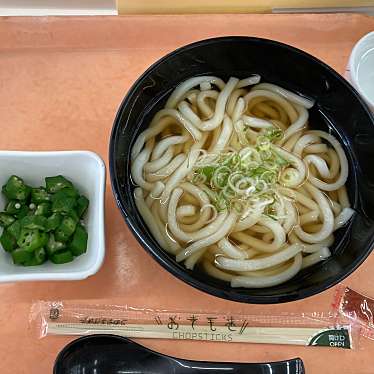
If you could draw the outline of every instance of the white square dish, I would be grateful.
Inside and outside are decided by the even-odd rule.
[[[48,176],[62,175],[73,182],[79,191],[89,199],[89,205],[84,220],[88,235],[87,253],[75,258],[72,262],[64,264],[54,264],[49,261],[39,266],[25,267],[14,265],[11,256],[0,247],[0,282],[31,281],[60,280],[75,280],[84,279],[98,271],[104,260],[105,246],[104,219],[105,165],[102,159],[95,153],[88,151],[64,151],[48,152],[0,151],[0,186],[4,185],[11,175],[16,175],[23,179],[26,184],[37,187],[45,184],[44,178]],[[0,212],[4,209],[5,200],[4,196],[0,196]]]

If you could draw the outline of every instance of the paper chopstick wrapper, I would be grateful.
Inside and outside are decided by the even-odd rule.
[[[201,311],[171,311],[113,305],[79,304],[72,302],[50,301],[41,301],[34,303],[31,314],[32,324],[36,326],[39,338],[51,335],[73,335],[114,334],[131,338],[142,338],[222,342],[227,343],[288,344],[310,346],[324,346],[338,348],[352,348],[355,337],[350,325],[337,325],[334,316],[315,313],[307,313],[272,315],[228,315],[215,312]]]

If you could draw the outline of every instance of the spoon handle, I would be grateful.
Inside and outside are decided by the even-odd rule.
[[[265,363],[218,363],[212,362],[192,361],[175,359],[175,366],[174,364],[175,371],[170,371],[167,373],[184,374],[205,374],[218,373],[243,374],[305,374],[303,363],[301,359],[297,358],[284,361]]]
[[[193,361],[167,356],[151,350],[124,337],[102,334],[104,335],[91,335],[82,337],[70,343],[61,351],[56,360],[53,374],[170,374],[210,374],[214,373],[245,374],[305,374],[302,361],[298,358],[285,361],[265,363],[245,363]]]

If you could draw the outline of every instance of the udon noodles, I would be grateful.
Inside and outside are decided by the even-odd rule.
[[[136,187],[134,193],[137,208],[150,231],[161,247],[189,269],[193,269],[198,265],[211,276],[231,283],[232,287],[258,288],[275,286],[292,278],[302,269],[313,265],[331,256],[330,248],[334,241],[334,231],[346,224],[353,214],[345,186],[348,175],[348,160],[340,144],[334,136],[324,131],[310,129],[308,123],[308,110],[314,105],[313,101],[270,83],[260,83],[259,75],[240,80],[232,77],[226,83],[216,76],[201,76],[188,79],[175,88],[162,109],[155,114],[148,128],[138,136],[131,152],[131,175]]]

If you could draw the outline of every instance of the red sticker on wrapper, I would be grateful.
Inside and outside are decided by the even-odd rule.
[[[338,289],[335,299],[334,305],[340,315],[350,319],[356,323],[360,324],[363,328],[362,334],[368,338],[374,340],[374,299],[367,296],[359,293],[353,290],[348,287],[343,286]]]

